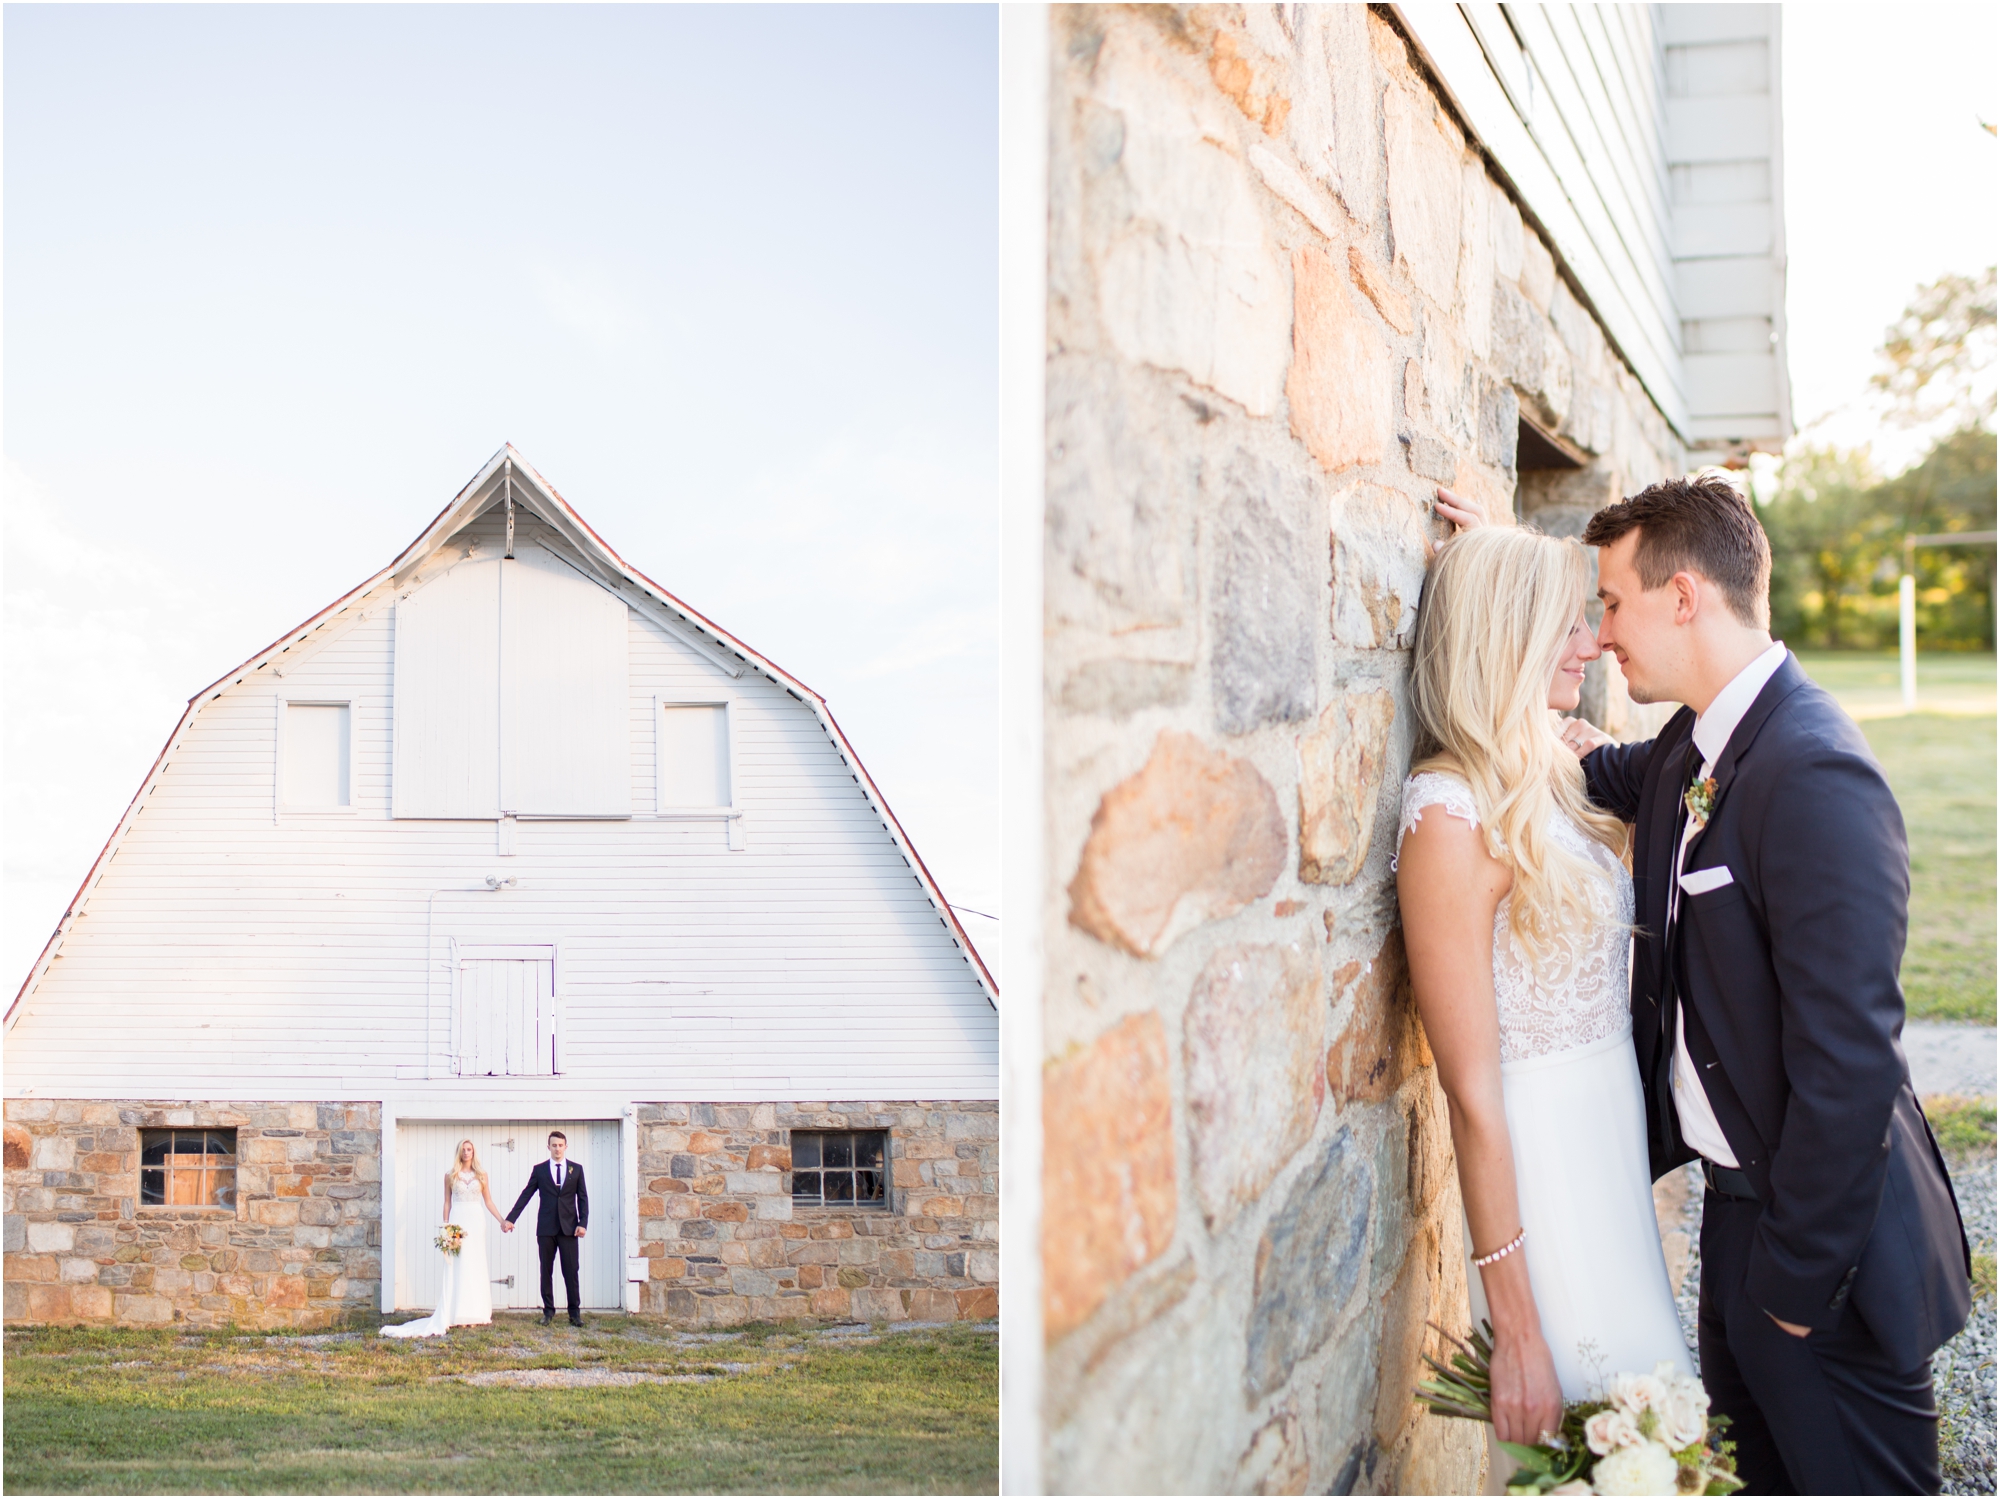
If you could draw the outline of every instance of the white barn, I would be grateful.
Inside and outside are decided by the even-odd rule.
[[[390,566],[195,696],[5,1016],[5,1318],[26,1321],[323,1326],[350,1312],[428,1308],[438,1283],[434,1233],[445,1162],[459,1137],[475,1138],[504,1212],[558,1126],[593,1188],[582,1278],[586,1306],[662,1312],[692,1324],[794,1316],[991,1317],[997,1297],[997,1033],[995,985],[929,874],[818,695],[627,565],[516,452],[505,447]],[[533,1233],[492,1237],[496,1306],[539,1304]]]

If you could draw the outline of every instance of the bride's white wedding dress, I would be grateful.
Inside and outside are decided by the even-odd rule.
[[[1503,1092],[1525,1239],[1523,1248],[1536,1305],[1566,1401],[1596,1397],[1611,1374],[1650,1371],[1664,1359],[1692,1373],[1672,1295],[1653,1206],[1643,1096],[1630,1034],[1629,929],[1635,913],[1631,879],[1615,856],[1558,809],[1551,812],[1553,838],[1598,870],[1592,917],[1563,934],[1555,952],[1537,968],[1508,929],[1510,895],[1500,903],[1494,925],[1493,974],[1498,1011]],[[1430,807],[1478,826],[1470,787],[1453,775],[1426,771],[1405,781],[1397,847]],[[1479,1272],[1467,1265],[1474,1323],[1488,1316]]]
[[[470,1174],[453,1173],[450,1221],[463,1227],[464,1235],[458,1255],[444,1255],[444,1271],[436,1308],[427,1317],[403,1324],[383,1326],[380,1330],[383,1336],[409,1338],[442,1335],[452,1326],[491,1324],[493,1308],[487,1249],[488,1215],[479,1178]]]

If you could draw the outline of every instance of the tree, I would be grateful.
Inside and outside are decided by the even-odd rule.
[[[1991,379],[1995,350],[1996,290],[1994,267],[1975,277],[1950,273],[1920,288],[1900,319],[1888,329],[1878,355],[1881,365],[1870,384],[1891,397],[1890,419],[1903,426],[1922,426],[1948,417],[1957,428],[1983,423],[1995,414],[1995,394]]]
[[[1880,487],[1877,504],[1908,534],[1992,531],[1996,523],[1996,438],[1991,431],[1977,425],[1962,427],[1939,440],[1918,464]],[[1993,649],[1995,548],[1989,543],[1957,547],[1925,547],[1915,553],[1919,609],[1918,634],[1926,649]]]
[[[1854,610],[1883,559],[1900,549],[1901,532],[1876,501],[1877,479],[1865,451],[1809,447],[1786,457],[1780,490],[1760,515],[1773,549],[1772,605],[1774,634],[1793,642],[1837,649],[1875,643]]]

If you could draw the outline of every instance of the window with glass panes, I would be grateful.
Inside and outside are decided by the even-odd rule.
[[[795,1205],[884,1205],[886,1201],[886,1133],[882,1131],[796,1131],[791,1131],[792,1199]]]
[[[141,1130],[140,1205],[235,1208],[236,1202],[236,1131],[232,1129]]]

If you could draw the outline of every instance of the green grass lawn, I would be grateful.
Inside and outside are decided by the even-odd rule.
[[[1994,718],[1921,714],[1870,719],[1861,724],[1901,805],[1910,841],[1912,887],[1909,934],[1902,975],[1910,1017],[1995,1024],[1995,798],[1996,750]]]
[[[997,1491],[997,1339],[989,1328],[925,1328],[864,1339],[760,1327],[718,1341],[697,1340],[649,1319],[601,1315],[581,1334],[505,1315],[492,1328],[455,1330],[448,1339],[395,1344],[369,1335],[332,1340],[123,1330],[10,1329],[6,1332],[4,1486],[9,1493],[651,1493],[658,1492],[991,1493]],[[547,1390],[470,1385],[464,1376],[542,1369],[660,1375],[679,1381]]]
[[[1859,717],[1869,712],[1900,708],[1900,662],[1898,652],[1847,652],[1806,651],[1798,653],[1809,674]],[[1917,658],[1918,708],[1949,706],[1960,710],[1983,701],[1990,710],[1996,694],[1996,657],[1991,653],[1920,653]]]

